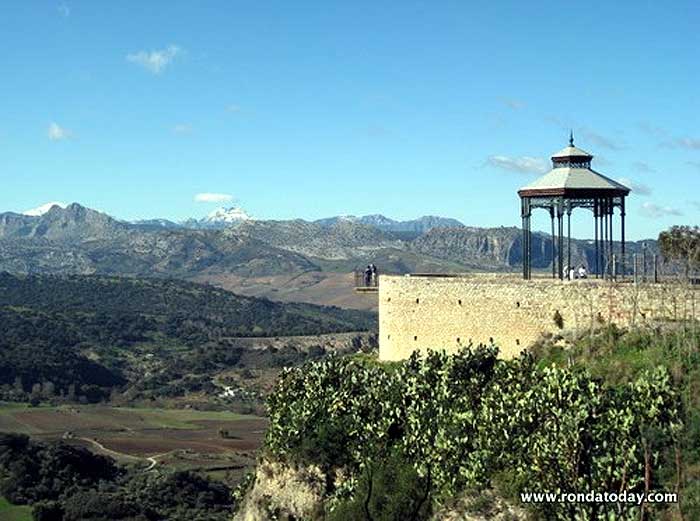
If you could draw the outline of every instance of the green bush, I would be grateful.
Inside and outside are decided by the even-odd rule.
[[[642,371],[629,381],[610,386],[584,369],[538,364],[529,354],[510,361],[498,360],[496,348],[482,346],[449,356],[440,352],[429,352],[424,356],[415,355],[390,369],[358,359],[330,358],[284,372],[269,400],[270,424],[266,443],[270,454],[286,461],[321,464],[327,471],[340,467],[349,477],[338,490],[326,487],[331,500],[349,520],[366,513],[374,497],[374,486],[387,488],[377,512],[394,520],[392,503],[399,495],[408,506],[417,483],[428,485],[427,500],[438,501],[455,496],[468,488],[488,487],[494,481],[511,499],[523,491],[567,492],[585,490],[645,490],[645,461],[650,461],[651,489],[663,489],[665,463],[678,445],[682,426],[682,406],[669,372],[663,368]],[[596,505],[554,504],[536,507],[546,519],[596,518],[614,513]],[[413,467],[412,482],[393,459],[397,454]],[[637,507],[622,507],[617,514],[636,515]]]
[[[361,473],[356,492],[351,499],[340,503],[327,517],[327,521],[364,521],[368,519],[375,521],[390,521],[407,520],[420,521],[428,519],[431,511],[430,496],[430,483],[428,479],[419,477],[412,465],[406,461],[398,451],[394,451],[388,458],[368,464]]]

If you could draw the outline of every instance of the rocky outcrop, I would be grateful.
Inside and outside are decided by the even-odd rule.
[[[386,234],[373,226],[342,220],[328,226],[300,220],[290,221],[248,221],[234,228],[229,228],[224,232],[227,236],[254,238],[275,247],[310,257],[332,260],[349,259],[365,255],[369,252],[387,248],[403,248],[402,242]]]
[[[254,484],[245,495],[234,516],[232,521],[267,521],[274,519],[293,521],[300,520],[322,520],[324,516],[328,478],[320,468],[315,466],[302,466],[296,467],[262,458],[256,469]],[[524,509],[511,504],[499,497],[491,489],[477,492],[470,492],[446,501],[443,505],[437,507],[431,517],[431,521],[524,521],[528,518]],[[342,479],[342,475],[336,475],[331,478],[337,483]]]
[[[312,466],[295,468],[284,464],[263,459],[256,468],[254,486],[247,492],[232,521],[268,521],[272,519],[291,519],[295,520],[318,519],[323,511],[323,504],[326,486],[326,476],[318,467]]]

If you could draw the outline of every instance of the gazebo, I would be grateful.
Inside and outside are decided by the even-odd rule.
[[[552,248],[552,277],[564,279],[564,215],[567,215],[567,245],[566,249],[567,265],[571,267],[571,214],[574,208],[585,208],[593,211],[595,234],[595,259],[593,265],[589,267],[597,277],[609,275],[614,277],[617,270],[612,261],[614,252],[613,233],[614,208],[620,208],[621,236],[621,271],[624,275],[625,235],[625,197],[632,191],[627,187],[591,169],[592,155],[574,146],[573,132],[567,147],[552,156],[552,168],[547,174],[517,191],[521,199],[523,270],[523,278],[531,279],[531,214],[533,209],[542,208],[549,211],[551,220]],[[555,234],[555,217],[557,222]]]

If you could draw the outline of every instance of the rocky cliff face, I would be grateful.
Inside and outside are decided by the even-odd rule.
[[[63,242],[78,242],[82,241],[112,239],[123,236],[128,233],[129,225],[120,222],[105,214],[84,207],[74,203],[64,208],[55,205],[42,215],[35,216],[7,213],[0,215],[0,239],[45,239]]]
[[[409,249],[417,252],[460,263],[474,269],[487,271],[498,270],[511,270],[519,268],[522,262],[522,231],[514,227],[488,228],[464,227],[460,228],[435,228],[409,243]],[[543,269],[551,266],[552,250],[551,236],[535,231],[532,236],[532,245],[533,267]],[[589,267],[593,266],[595,261],[595,246],[593,241],[571,239],[571,264],[577,266],[583,264]],[[627,252],[632,253],[641,251],[642,242],[627,242]],[[645,241],[648,245],[650,254],[659,253],[655,241]],[[565,252],[567,247],[565,238]],[[615,246],[619,250],[619,243]]]
[[[263,460],[256,467],[254,485],[248,492],[232,521],[268,521],[272,519],[320,519],[323,512],[323,502],[325,497],[326,481],[326,476],[318,467],[312,466],[294,468],[285,464]]]
[[[300,220],[290,221],[247,221],[234,228],[229,228],[223,233],[228,237],[245,237],[254,238],[272,246],[307,256],[333,260],[348,259],[360,256],[365,253],[386,248],[402,248],[402,243],[373,226],[342,220],[328,226]]]
[[[456,228],[464,226],[461,222],[455,219],[447,218],[436,216],[423,216],[419,218],[405,221],[400,221],[392,219],[380,214],[372,214],[359,217],[353,216],[339,216],[328,218],[318,220],[314,222],[323,226],[330,226],[340,222],[350,222],[369,225],[386,232],[399,233],[410,233],[415,235],[419,235],[428,231],[434,228]]]
[[[293,467],[283,463],[262,459],[256,468],[254,484],[244,497],[232,521],[268,521],[272,519],[303,520],[320,520],[324,518],[327,485],[329,479],[318,466],[303,466]],[[446,501],[444,505],[437,507],[430,521],[524,521],[528,518],[525,511],[508,503],[494,494],[492,490],[485,490],[478,493],[474,492]],[[329,477],[330,481],[338,484],[344,478],[341,472]]]

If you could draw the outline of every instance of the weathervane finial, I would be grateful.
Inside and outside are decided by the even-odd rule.
[[[570,135],[569,144],[572,148],[574,145],[574,143],[573,130],[570,130]]]

